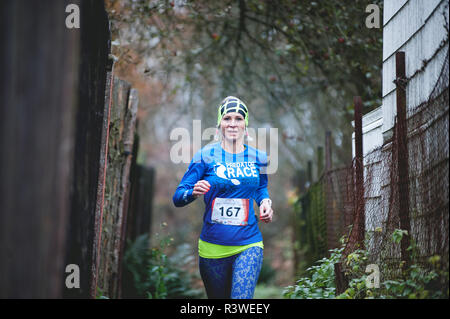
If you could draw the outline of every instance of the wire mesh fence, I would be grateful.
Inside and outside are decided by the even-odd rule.
[[[327,250],[341,246],[339,239],[346,236],[344,257],[356,249],[365,248],[369,254],[368,262],[379,265],[385,280],[393,277],[400,272],[399,265],[414,262],[426,266],[430,257],[437,256],[444,271],[448,273],[449,241],[449,102],[449,64],[448,50],[438,78],[427,100],[419,105],[409,105],[405,97],[405,115],[403,120],[398,113],[392,131],[392,137],[384,141],[382,145],[374,149],[363,157],[362,178],[358,177],[358,169],[362,169],[358,157],[345,167],[324,172],[320,179],[309,188],[299,199],[296,212],[298,232],[297,243],[307,251],[304,256],[308,265],[327,255]],[[409,78],[403,78],[397,84],[397,90],[407,92]],[[397,242],[392,240],[394,233],[399,230],[403,231],[401,240]]]

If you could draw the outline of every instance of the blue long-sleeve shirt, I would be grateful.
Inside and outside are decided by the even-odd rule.
[[[204,221],[200,239],[206,242],[223,245],[244,245],[262,241],[262,236],[258,227],[258,222],[253,207],[253,199],[259,205],[262,199],[269,198],[267,186],[268,178],[265,173],[267,165],[267,154],[245,144],[245,151],[237,154],[229,153],[222,149],[220,143],[214,143],[206,146],[196,153],[173,196],[174,206],[181,207],[194,201],[193,188],[198,180],[207,180],[211,186],[210,190],[204,195],[205,209],[203,220]],[[248,213],[245,218],[244,211]]]

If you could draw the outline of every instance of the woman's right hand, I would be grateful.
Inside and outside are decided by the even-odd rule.
[[[204,180],[199,180],[194,186],[193,192],[193,196],[198,197],[205,194],[207,192],[208,192],[211,186],[208,181]]]

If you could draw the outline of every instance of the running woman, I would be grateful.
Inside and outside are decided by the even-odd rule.
[[[205,210],[203,218],[203,226],[198,243],[199,255],[199,268],[208,298],[235,299],[252,299],[262,264],[264,247],[253,205],[253,199],[259,206],[259,219],[267,224],[272,221],[273,212],[267,188],[268,180],[266,172],[267,162],[266,153],[244,144],[244,136],[248,136],[248,108],[240,99],[230,96],[223,100],[219,107],[216,136],[221,135],[220,142],[207,145],[195,154],[173,197],[174,206],[183,207],[203,195],[205,204]]]

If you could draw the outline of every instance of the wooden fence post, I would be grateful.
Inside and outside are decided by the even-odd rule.
[[[112,91],[109,127],[107,156],[108,162],[104,186],[104,203],[101,227],[101,241],[99,241],[98,270],[97,287],[110,298],[118,298],[120,294],[120,283],[122,251],[126,227],[126,216],[128,204],[129,180],[135,129],[138,100],[137,91],[131,88],[130,84],[117,78],[113,79],[114,86]]]
[[[112,93],[114,86],[114,77],[113,73],[114,65],[114,61],[109,58],[107,66],[105,93],[105,99],[103,115],[103,119],[101,137],[101,148],[99,156],[97,193],[95,212],[94,238],[93,245],[92,270],[92,278],[90,290],[90,297],[95,298],[97,293],[98,273],[99,269],[100,257],[102,226],[104,204],[105,188],[105,181],[106,177],[108,153],[110,118],[112,98]]]
[[[101,220],[98,215],[102,197],[102,172],[104,165],[105,133],[108,126],[107,111],[108,101],[105,102],[109,83],[108,72],[111,72],[112,62],[108,57],[110,52],[110,35],[108,15],[105,10],[104,3],[100,1],[80,0],[80,30],[79,78],[75,136],[75,148],[72,162],[74,174],[71,191],[71,205],[70,220],[68,224],[69,232],[67,238],[66,263],[80,265],[80,289],[64,289],[64,298],[94,298],[96,293],[95,286],[97,267],[97,244],[99,240],[97,229]]]
[[[116,289],[116,295],[119,299],[121,296],[122,264],[122,263],[125,246],[127,223],[131,182],[131,169],[133,158],[133,151],[135,140],[136,122],[139,99],[137,90],[132,88],[129,94],[127,111],[125,116],[123,137],[124,155],[126,159],[122,169],[122,199],[119,204],[119,210],[122,210],[121,219],[118,223],[118,229],[120,226],[120,236],[117,237],[115,246],[118,251],[117,272],[118,276],[115,291]]]

